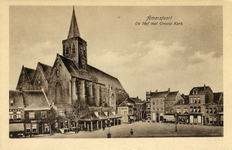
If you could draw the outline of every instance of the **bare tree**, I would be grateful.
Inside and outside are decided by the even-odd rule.
[[[86,102],[79,100],[77,100],[75,104],[74,102],[74,113],[76,120],[77,125],[75,126],[78,126],[78,122],[80,118],[81,119],[83,117],[90,115],[90,111],[89,106]]]
[[[55,124],[55,122],[59,119],[59,115],[58,117],[56,112],[52,107],[51,110],[47,112],[47,116],[44,120],[44,122],[48,124],[49,126],[49,130],[51,135],[52,134],[51,129],[52,131],[51,126]]]

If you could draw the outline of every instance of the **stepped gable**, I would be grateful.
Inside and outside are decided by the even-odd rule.
[[[14,101],[12,102],[14,103],[12,107],[11,104],[10,100],[9,102],[9,109],[16,109],[20,107],[22,107],[23,109],[24,105],[23,94],[21,91],[16,91],[10,90],[9,93],[9,99]]]

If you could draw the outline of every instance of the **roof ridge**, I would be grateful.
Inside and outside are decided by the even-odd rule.
[[[39,62],[37,62],[44,66],[51,67],[51,68],[53,67],[46,64]]]
[[[118,80],[119,79],[109,74],[104,72],[99,69],[88,64],[86,65],[89,66],[105,74],[114,78]]]

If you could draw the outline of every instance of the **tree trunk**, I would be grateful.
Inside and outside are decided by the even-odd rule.
[[[51,127],[51,123],[49,126],[50,130],[49,128],[50,131],[50,135],[52,135]]]

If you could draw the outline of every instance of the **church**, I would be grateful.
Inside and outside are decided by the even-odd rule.
[[[57,111],[57,115],[62,117],[53,127],[59,129],[62,128],[71,128],[76,126],[78,119],[78,124],[81,125],[81,130],[92,131],[101,128],[108,121],[113,125],[120,124],[120,117],[116,111],[116,107],[129,96],[118,79],[88,64],[87,49],[87,42],[81,38],[75,14],[75,9],[72,14],[70,27],[67,39],[62,41],[63,49],[63,54],[57,54],[53,66],[51,66],[38,62],[36,69],[31,69],[23,66],[21,71],[16,89],[20,91],[41,90],[46,94],[49,105]],[[88,107],[89,111],[88,115],[77,118],[75,115],[75,106],[79,103],[85,103]]]

